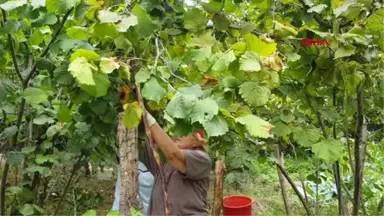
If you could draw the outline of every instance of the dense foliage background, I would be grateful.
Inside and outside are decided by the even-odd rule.
[[[117,118],[118,112],[124,112],[124,123],[129,128],[138,127],[142,111],[136,100],[134,84],[140,84],[147,108],[172,135],[182,136],[194,129],[202,128],[210,138],[210,152],[214,158],[219,155],[225,155],[227,165],[226,190],[250,191],[252,187],[267,187],[277,181],[274,148],[278,143],[287,158],[285,171],[305,188],[305,203],[309,210],[291,203],[295,214],[357,214],[372,215],[379,214],[383,206],[384,184],[383,173],[384,147],[382,134],[384,102],[383,68],[384,34],[384,9],[382,0],[358,0],[352,1],[330,0],[212,0],[208,1],[148,0],[126,2],[118,0],[13,0],[0,2],[2,18],[0,32],[0,147],[4,159],[0,197],[1,215],[79,214],[96,207],[102,197],[85,191],[77,184],[84,176],[78,171],[90,161],[96,166],[113,166]],[[301,38],[326,39],[330,46],[301,46]],[[271,206],[269,214],[285,214],[281,206]],[[258,190],[258,197],[269,197],[269,190]],[[339,207],[328,212],[323,206],[331,206],[336,203]]]

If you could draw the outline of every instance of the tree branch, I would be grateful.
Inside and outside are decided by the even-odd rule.
[[[11,52],[12,59],[15,70],[19,78],[22,83],[24,82],[24,80],[21,73],[20,72],[18,64],[14,47],[13,39],[11,35],[12,34],[7,34],[8,40],[8,45]],[[2,9],[3,22],[1,24],[2,27],[4,27],[4,23],[8,21],[7,20],[6,11]]]
[[[163,191],[164,201],[165,216],[169,216],[170,212],[168,206],[168,198],[166,189],[165,184],[165,179],[164,172],[161,165],[160,161],[156,159],[156,163],[159,169],[162,191]],[[146,139],[147,139],[146,145],[149,145],[152,151],[154,158],[156,158],[155,153],[156,155],[156,148],[154,144],[153,139],[147,120],[147,112],[145,111],[142,115],[144,125],[146,134],[147,135]],[[143,98],[142,97],[140,84],[136,84],[136,95],[139,103],[141,107],[145,110],[145,106],[143,102]]]
[[[43,51],[39,56],[40,57],[44,57],[48,52],[51,45],[55,42],[57,38],[60,34],[64,26],[64,25],[72,11],[73,11],[74,7],[73,7],[67,11],[62,20],[61,24],[59,28],[49,42],[46,47]],[[28,86],[29,81],[33,75],[36,69],[36,63],[34,63],[27,76],[23,84],[25,85],[23,86]]]
[[[380,200],[377,208],[376,215],[376,216],[380,216],[379,215],[383,208],[384,204],[384,195],[383,195]]]
[[[311,216],[312,214],[308,204],[305,200],[291,178],[289,176],[282,166],[279,164],[275,162],[275,164],[287,180],[290,184],[291,186],[294,190],[297,195],[302,203],[305,209],[308,216]]]

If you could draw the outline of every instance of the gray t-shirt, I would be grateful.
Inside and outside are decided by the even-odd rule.
[[[211,165],[211,160],[209,156],[206,152],[199,150],[183,150],[185,154],[186,166],[186,174],[184,174],[175,169],[172,165],[168,163],[163,166],[166,188],[168,196],[168,206],[170,211],[170,215],[187,215],[202,216],[208,215],[207,202],[207,193],[209,185],[209,176]],[[155,177],[155,180],[150,203],[148,213],[148,215],[156,216],[165,214],[162,188],[160,174],[156,168],[151,167],[151,171]]]

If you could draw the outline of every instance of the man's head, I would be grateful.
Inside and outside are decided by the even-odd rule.
[[[197,149],[201,150],[206,151],[207,142],[204,138],[204,131],[202,130],[198,130],[198,131],[193,133],[186,136],[180,137],[174,137],[173,139],[178,146],[182,149],[188,149],[192,150]]]

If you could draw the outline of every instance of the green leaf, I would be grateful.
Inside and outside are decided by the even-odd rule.
[[[17,128],[18,127],[14,125],[14,126],[9,127],[4,129],[4,135],[9,138],[10,138],[16,134],[18,130]]]
[[[292,122],[295,118],[295,116],[287,110],[284,110],[280,115],[280,119],[286,123],[288,124],[288,123]]]
[[[319,4],[319,5],[312,7],[307,10],[308,13],[312,13],[314,12],[318,14],[321,14],[322,11],[328,7],[326,4]]]
[[[134,8],[133,7],[132,12],[137,18],[137,25],[135,25],[135,29],[138,34],[143,37],[147,37],[151,36],[158,27],[157,24],[152,21],[150,17],[147,13],[146,10],[137,4],[136,4]]]
[[[212,57],[212,48],[210,46],[206,46],[204,47],[199,49],[195,49],[191,50],[191,59],[194,61],[202,61],[208,59],[211,55]]]
[[[6,155],[6,159],[8,164],[12,166],[18,166],[23,164],[24,160],[24,154],[20,152],[7,152]]]
[[[55,160],[55,158],[53,156],[49,155],[43,155],[39,154],[39,156],[38,154],[35,160],[35,162],[39,165],[43,164],[47,162],[54,162]]]
[[[36,9],[41,7],[45,7],[45,4],[46,0],[31,0],[31,4],[33,7],[33,9]]]
[[[158,66],[157,69],[160,73],[162,78],[169,79],[171,76],[171,72],[169,68],[170,67],[164,66]]]
[[[101,114],[100,119],[106,123],[113,124],[115,123],[117,115],[117,113],[114,108],[110,107],[109,106],[107,110],[102,116]]]
[[[49,124],[54,123],[54,122],[53,118],[52,118],[48,116],[43,114],[44,115],[41,115],[37,117],[33,120],[33,124],[39,125],[43,125],[48,123]]]
[[[73,27],[66,29],[67,36],[71,39],[87,40],[87,39],[91,37],[91,34],[89,32],[89,28],[78,26],[73,26]]]
[[[151,75],[148,69],[146,68],[141,68],[138,73],[135,74],[135,83],[138,84],[146,82],[151,76]]]
[[[129,129],[130,129],[134,128],[138,126],[141,120],[141,115],[142,117],[143,110],[138,103],[139,102],[134,102],[132,103],[126,104],[124,107],[125,111],[124,112],[123,122],[125,126]]]
[[[52,171],[48,167],[32,165],[32,166],[29,167],[25,169],[25,172],[33,173],[38,172],[41,174],[45,177],[47,177],[52,175]]]
[[[71,112],[68,107],[64,106],[65,107],[60,108],[58,112],[57,113],[57,119],[62,122],[67,122],[71,121]]]
[[[7,3],[0,4],[0,8],[6,11],[10,11],[17,8],[22,6],[26,4],[27,4],[27,0],[13,0],[9,1],[5,2]]]
[[[119,63],[118,63],[116,58],[113,57],[107,58],[102,57],[100,60],[100,68],[101,72],[106,73],[104,74],[109,74],[113,72],[114,70],[119,68],[120,67]]]
[[[108,75],[100,73],[97,73],[93,76],[95,83],[96,84],[92,85],[80,84],[80,87],[86,92],[94,97],[102,97],[106,95],[111,84],[109,80]]]
[[[50,14],[51,13],[58,11],[61,14],[63,14],[67,12],[69,10],[76,5],[82,1],[80,0],[46,0],[46,4],[47,10]]]
[[[122,18],[123,17],[114,12],[107,10],[101,10],[99,11],[98,12],[98,18],[100,21],[100,23],[115,23],[121,20]]]
[[[249,22],[245,22],[245,23],[241,25],[240,29],[240,33],[242,36],[252,32],[253,31],[258,27],[253,23]]]
[[[119,76],[120,78],[129,80],[131,79],[131,75],[129,65],[122,64],[118,70]]]
[[[114,39],[114,43],[118,49],[122,49],[128,53],[132,50],[133,46],[132,44],[125,36],[121,35],[119,36]]]
[[[53,25],[57,23],[58,19],[56,15],[54,14],[44,14],[46,15],[41,15],[41,18],[38,19],[33,21],[33,26],[37,26],[36,27],[40,26],[49,25]]]
[[[119,212],[114,210],[112,210],[108,212],[107,215],[108,216],[120,216]]]
[[[53,125],[49,127],[46,132],[48,140],[49,139],[50,139],[55,135],[61,130],[59,126],[57,125]]]
[[[218,114],[219,107],[215,101],[209,98],[207,98],[203,100],[198,100],[194,105],[190,114],[189,114],[191,119],[191,123],[199,122],[199,123],[203,124],[206,122],[211,121],[211,120],[214,116]]]
[[[267,103],[269,98],[271,94],[271,91],[267,87],[260,85],[256,82],[246,82],[241,85],[240,86],[239,92],[242,98],[250,105],[256,107],[261,106]]]
[[[364,74],[361,72],[355,71],[352,73],[343,73],[342,75],[344,83],[345,88],[351,96],[352,95],[356,92],[356,89],[361,81],[364,79]]]
[[[156,78],[152,77],[149,81],[145,83],[143,89],[142,88],[142,93],[143,97],[149,100],[152,100],[158,103],[159,103],[161,99],[165,96],[166,96],[166,91],[158,82]]]
[[[36,148],[36,146],[27,146],[22,148],[22,153],[26,155],[30,154],[34,152]]]
[[[19,22],[15,20],[8,20],[8,21],[4,23],[4,26],[0,28],[0,34],[9,34],[16,33],[19,29],[21,26]]]
[[[207,132],[209,137],[212,137],[221,136],[225,134],[229,131],[229,128],[226,121],[225,120],[222,116],[216,115],[218,116],[213,117],[212,120],[209,121],[204,123],[203,126],[206,131]]]
[[[97,210],[89,210],[82,215],[84,216],[97,216],[96,211]]]
[[[267,43],[260,40],[259,38],[252,34],[248,34],[243,37],[245,39],[247,46],[247,50],[255,52],[261,56],[268,56],[274,53],[277,49],[277,44],[273,42],[274,43]]]
[[[138,24],[138,20],[136,16],[135,15],[131,15],[128,17],[126,17],[122,19],[120,23],[119,23],[117,27],[119,32],[125,32],[132,26],[136,26]]]
[[[273,126],[269,123],[258,117],[253,115],[247,115],[245,116],[239,117],[235,119],[236,121],[237,122],[245,126],[249,134],[255,137],[266,138],[272,137],[270,131]]]
[[[288,25],[283,24],[278,22],[279,21],[273,21],[274,29],[274,33],[278,38],[282,38],[293,37],[297,35],[298,33],[294,28]]]
[[[21,191],[23,191],[21,187],[13,186],[9,187],[8,187],[6,191],[11,193],[15,195],[17,195],[21,193],[23,192]]]
[[[251,52],[247,51],[240,59],[240,70],[253,72],[254,71],[260,71],[261,69],[260,62],[260,58],[255,52]]]
[[[21,210],[19,210],[22,215],[27,216],[32,215],[34,214],[34,210],[33,205],[29,204],[25,204],[19,209]]]
[[[233,51],[231,49],[230,51],[226,53],[221,55],[219,59],[216,61],[212,67],[212,70],[215,71],[225,71],[227,69],[231,62],[235,61],[236,59],[236,58]]]
[[[352,46],[342,46],[340,47],[336,50],[334,59],[345,57],[351,56],[352,55],[356,53],[356,48]]]
[[[106,101],[102,100],[97,100],[93,101],[90,105],[90,106],[92,110],[92,111],[98,115],[102,115],[107,111],[108,105]]]
[[[79,128],[79,131],[84,132],[88,132],[90,129],[90,125],[88,125],[84,122],[77,122],[75,126],[78,130]]]
[[[184,87],[177,90],[183,95],[183,96],[188,97],[192,99],[196,99],[202,96],[203,94],[203,92],[200,86],[198,85],[194,85],[190,87]]]
[[[296,142],[300,145],[304,147],[309,147],[311,146],[318,141],[321,135],[319,130],[316,128],[311,128],[307,127],[305,128],[299,127],[295,127],[293,131],[293,137]]]
[[[239,80],[236,78],[232,76],[227,76],[223,78],[222,83],[224,87],[229,88],[236,88],[241,84],[240,80]]]
[[[116,25],[115,25],[111,23],[97,23],[94,27],[94,36],[101,41],[108,41],[117,37],[118,33]]]
[[[209,13],[213,14],[218,13],[222,10],[224,5],[223,5],[222,1],[211,0],[211,1],[208,2],[210,3],[202,2],[201,5],[204,9],[206,11]]]
[[[333,163],[338,160],[341,156],[343,152],[343,144],[341,141],[333,139],[329,139],[312,145],[312,150],[316,157],[317,157],[323,160],[327,163],[329,164]]]
[[[333,10],[334,15],[337,17],[338,17],[342,14],[347,11],[349,7],[353,5],[355,3],[350,2],[346,2],[339,7]]]
[[[32,104],[38,104],[47,101],[48,97],[47,93],[45,92],[41,89],[40,88],[28,87],[24,92],[24,97],[26,100],[28,102]]]
[[[272,128],[272,133],[275,134],[280,137],[285,136],[291,133],[291,128],[286,124],[283,122],[279,121],[273,125],[276,127]]]
[[[175,118],[184,119],[188,118],[189,114],[190,113],[193,106],[196,98],[192,98],[187,96],[183,96],[179,93],[176,93],[172,99],[168,104],[166,110],[167,114],[172,117]]]
[[[97,68],[88,62],[86,58],[82,57],[78,57],[72,62],[70,64],[68,69],[72,75],[73,76],[74,76],[79,84],[92,85],[96,85],[92,70]]]
[[[4,85],[3,85],[1,81],[0,82],[0,105],[2,101],[3,102],[7,100],[7,96],[8,94],[7,90]]]
[[[212,23],[213,22],[215,27],[220,31],[226,31],[228,28],[230,24],[229,20],[227,19],[225,15],[219,14],[215,14],[212,19]]]
[[[164,32],[168,34],[168,35],[172,35],[173,36],[181,34],[182,32],[181,30],[174,28],[166,28],[168,29],[164,29]]]
[[[81,49],[77,49],[71,56],[70,61],[72,62],[76,60],[77,58],[82,57],[89,61],[98,60],[100,59],[100,56],[95,52],[91,50]]]
[[[184,13],[184,27],[188,30],[193,33],[196,33],[205,30],[208,20],[205,13],[197,8],[193,8]]]

